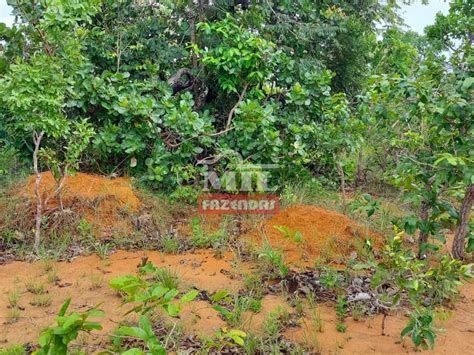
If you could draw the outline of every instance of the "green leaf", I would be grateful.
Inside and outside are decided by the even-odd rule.
[[[411,324],[407,326],[401,331],[401,337],[403,338],[412,332],[413,328],[413,327]]]
[[[102,325],[96,322],[86,322],[83,326],[82,328],[85,330],[101,330],[103,329]]]
[[[462,89],[465,90],[470,89],[474,84],[474,77],[469,77],[465,79],[462,85]]]
[[[156,266],[152,263],[149,262],[140,268],[140,272],[145,273],[155,273],[157,270]]]
[[[67,329],[73,325],[77,320],[81,318],[81,315],[77,313],[73,313],[67,317],[66,321],[63,325],[63,328],[66,329]]]
[[[181,312],[181,308],[176,304],[171,303],[164,306],[164,307],[169,315],[173,317],[176,317]]]
[[[141,350],[137,348],[131,348],[133,349],[128,349],[128,350],[122,353],[122,355],[145,355],[146,353]]]
[[[142,340],[145,341],[147,340],[149,336],[145,330],[138,327],[134,327],[122,326],[117,331],[118,335],[125,336],[137,338]]]
[[[435,338],[436,338],[435,334],[431,331],[425,331],[423,334],[425,339],[427,340],[430,347],[433,348],[435,344]]]
[[[58,316],[64,316],[71,302],[71,298],[68,298],[62,306],[58,314]]]
[[[166,301],[170,301],[174,299],[179,293],[179,291],[175,289],[172,289],[168,291],[163,297]]]
[[[229,295],[229,292],[226,290],[222,290],[217,292],[211,297],[211,300],[214,302],[218,302],[225,298]]]
[[[140,327],[149,335],[147,336],[153,336],[154,334],[152,327],[152,325],[150,320],[146,315],[145,317],[144,315],[140,317],[139,322]]]
[[[231,312],[225,308],[219,305],[215,305],[217,306],[213,306],[213,309],[217,311],[223,315],[224,317],[228,319],[231,318],[232,314],[232,312]]]
[[[185,303],[193,301],[197,296],[198,296],[199,292],[198,290],[193,290],[189,292],[181,297],[180,302],[181,303]]]

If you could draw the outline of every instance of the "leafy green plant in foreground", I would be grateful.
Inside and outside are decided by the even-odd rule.
[[[408,324],[401,332],[401,337],[403,338],[407,336],[410,336],[413,343],[416,347],[420,347],[423,349],[434,348],[436,336],[436,330],[433,325],[434,321],[434,312],[429,308],[421,307],[417,307],[414,311],[409,314],[410,320]]]
[[[165,349],[158,338],[155,334],[153,330],[152,324],[150,320],[147,316],[143,315],[139,318],[138,326],[133,327],[125,326],[120,327],[114,334],[121,337],[127,337],[142,340],[152,355],[163,355],[167,353]],[[121,354],[136,355],[146,354],[144,351],[138,348],[131,348]]]
[[[273,249],[270,244],[266,243],[258,255],[258,259],[262,261],[262,265],[265,272],[266,271],[271,278],[277,277],[281,277],[283,278],[287,276],[289,272],[289,268],[284,262],[282,253]]]
[[[68,344],[77,338],[80,331],[88,332],[94,330],[100,330],[103,328],[99,323],[87,321],[89,317],[100,317],[104,314],[101,310],[94,308],[86,312],[80,313],[74,312],[68,315],[66,315],[67,310],[71,302],[70,297],[63,305],[60,310],[57,317],[57,326],[48,328],[41,333],[39,340],[40,349],[33,353],[37,355],[64,355],[68,354]]]
[[[126,313],[127,314],[134,312],[140,314],[140,318],[137,326],[132,327],[128,326],[122,326],[117,329],[115,335],[121,337],[129,337],[143,341],[151,354],[166,354],[165,349],[158,338],[154,333],[152,324],[148,314],[157,308],[164,310],[169,316],[176,317],[181,311],[181,306],[185,303],[190,302],[195,299],[198,294],[198,290],[193,290],[176,299],[179,293],[178,289],[165,287],[156,277],[162,270],[149,262],[141,267],[139,276],[130,275],[126,275],[114,278],[110,282],[110,286],[124,295],[124,299],[123,304],[134,303],[139,303]],[[126,351],[125,354],[144,354],[143,351],[137,348],[133,348]],[[172,286],[177,286],[175,279],[167,282]],[[145,276],[151,277],[145,280]]]
[[[247,335],[246,333],[240,330],[234,329],[229,329],[224,327],[216,331],[214,338],[205,339],[206,345],[208,349],[214,349],[220,352],[224,350],[224,348],[229,347],[236,345],[242,347],[244,346]]]
[[[218,303],[224,301],[231,304],[230,311],[227,306],[225,307],[219,304],[217,304],[212,308],[219,312],[228,324],[233,327],[238,327],[242,325],[243,320],[245,312],[250,311],[254,313],[259,313],[262,307],[261,300],[255,299],[251,297],[239,295],[231,296],[229,295],[228,291],[224,290],[218,292],[211,297],[211,302]]]
[[[177,303],[171,303],[179,295],[179,290],[166,288],[160,283],[146,280],[140,276],[128,275],[113,278],[109,283],[110,287],[125,295],[123,303],[125,304],[138,302],[138,304],[128,311],[127,314],[134,312],[141,314],[146,314],[158,307],[166,311],[171,316],[176,316],[180,313],[182,304],[192,301],[198,294],[198,290],[193,290],[182,296]]]

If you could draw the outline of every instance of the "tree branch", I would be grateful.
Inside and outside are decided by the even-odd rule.
[[[244,87],[240,95],[238,100],[229,113],[226,126],[226,129],[229,129],[231,125],[233,117],[238,106],[239,106],[243,99],[248,89],[249,85],[249,83],[245,83]]]

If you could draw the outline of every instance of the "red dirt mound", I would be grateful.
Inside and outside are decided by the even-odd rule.
[[[375,233],[344,215],[339,213],[314,206],[300,205],[288,208],[278,213],[265,223],[263,228],[264,234],[273,248],[283,249],[285,261],[291,263],[302,265],[309,263],[314,263],[315,259],[322,258],[339,263],[344,261],[356,248],[357,242],[361,247],[366,236],[374,240],[379,239]],[[280,226],[286,227],[288,232],[278,230]],[[297,232],[301,233],[302,238],[295,237]]]
[[[134,194],[129,178],[117,178],[111,179],[101,176],[92,175],[83,173],[78,173],[73,176],[68,176],[65,181],[62,193],[63,204],[66,209],[72,208],[73,212],[82,214],[87,221],[93,225],[96,235],[100,237],[106,237],[117,232],[127,233],[130,229],[129,223],[120,215],[123,213],[133,213],[138,212],[140,205],[140,199]],[[49,196],[47,208],[52,209],[58,207],[58,200],[51,195],[55,188],[55,180],[50,172],[46,172],[42,174],[40,190],[44,201]],[[28,180],[27,193],[27,197],[34,199],[35,176],[31,176]]]

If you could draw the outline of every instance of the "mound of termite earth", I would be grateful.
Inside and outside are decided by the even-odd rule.
[[[106,237],[110,234],[127,233],[130,229],[130,222],[123,216],[138,212],[141,204],[139,199],[133,190],[130,180],[126,178],[110,178],[82,173],[78,173],[72,176],[67,176],[61,194],[64,208],[67,212],[79,215],[92,225],[96,237]],[[51,172],[44,172],[42,176],[40,190],[43,201],[47,201],[45,212],[57,210],[59,206],[59,199],[55,195],[56,183]],[[27,182],[26,192],[20,192],[31,201],[32,206],[36,204],[35,193],[35,176],[30,176]]]
[[[297,265],[306,265],[320,259],[337,263],[344,263],[354,251],[363,246],[366,239],[378,240],[377,235],[364,226],[342,214],[319,207],[306,205],[296,205],[281,211],[265,222],[263,228],[263,237],[272,247],[283,251],[285,262]]]

